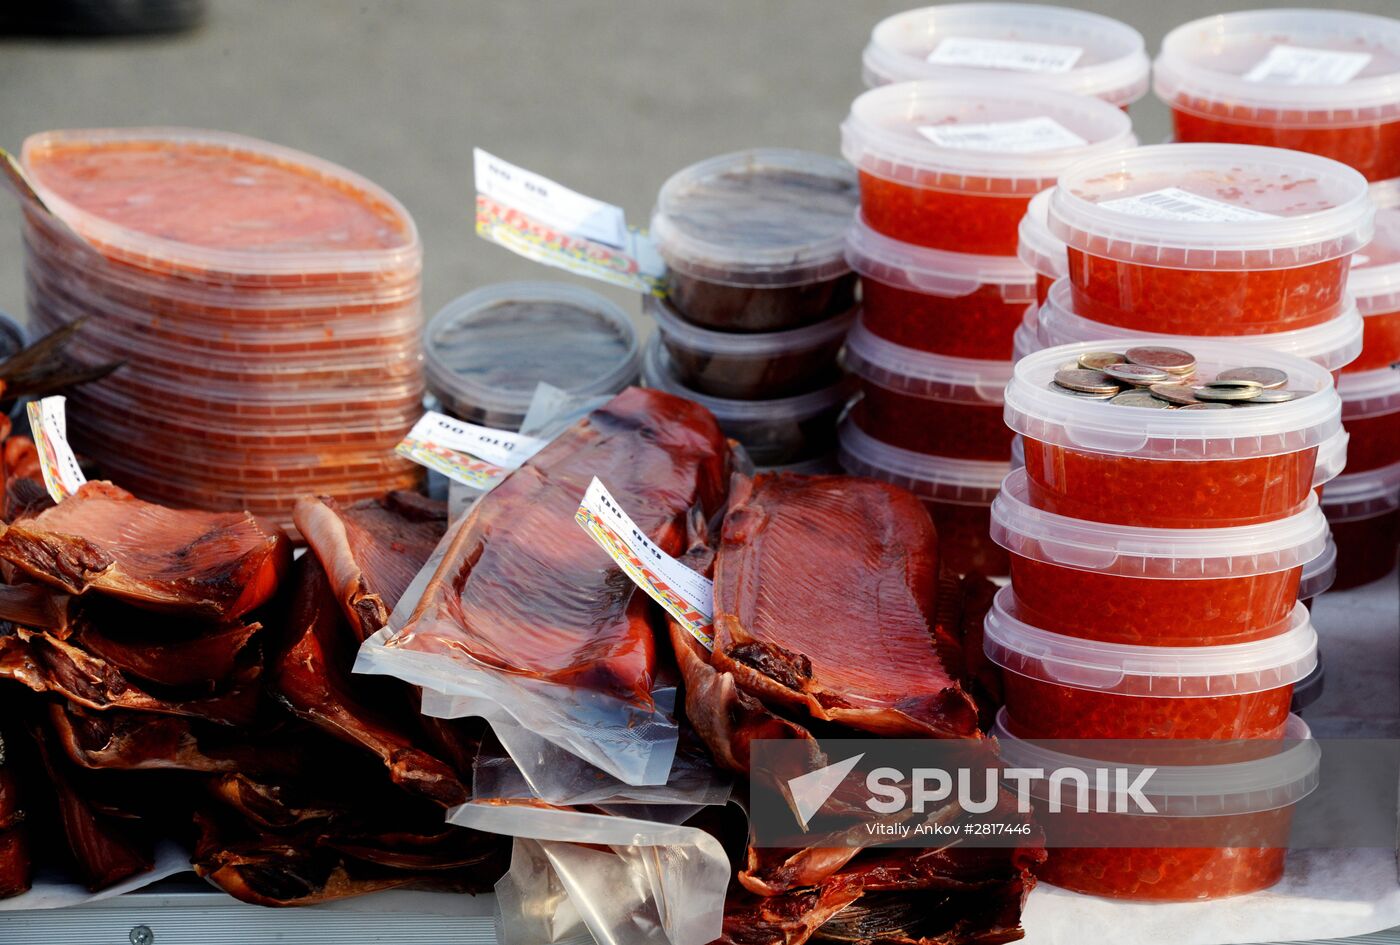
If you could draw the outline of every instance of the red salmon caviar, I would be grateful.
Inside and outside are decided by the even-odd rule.
[[[968,193],[936,187],[939,174],[921,176],[908,183],[885,179],[863,171],[860,175],[862,212],[871,227],[891,238],[925,247],[997,256],[1015,255],[1017,245],[1016,229],[1029,204],[1030,196],[997,192],[998,181],[985,179],[968,179]]]
[[[1377,211],[1374,239],[1353,256],[1348,288],[1365,320],[1364,345],[1360,356],[1345,369],[1350,373],[1379,369],[1400,362],[1400,209],[1385,207]]]
[[[1400,119],[1367,125],[1329,128],[1322,125],[1290,127],[1262,124],[1249,120],[1255,110],[1182,97],[1171,103],[1175,140],[1182,142],[1218,142],[1268,146],[1306,152],[1330,158],[1353,167],[1372,182],[1400,176]]]
[[[1387,368],[1344,374],[1338,388],[1342,401],[1342,422],[1350,436],[1346,469],[1349,474],[1386,467],[1400,460],[1400,369]]]

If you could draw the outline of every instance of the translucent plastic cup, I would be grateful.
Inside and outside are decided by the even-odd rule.
[[[1129,25],[1098,14],[1056,6],[1014,3],[960,3],[920,8],[891,16],[876,24],[862,58],[864,81],[868,87],[920,79],[997,80],[1019,81],[1062,92],[1095,97],[1123,109],[1143,96],[1148,88],[1149,63],[1142,35]]]
[[[1053,282],[1068,275],[1068,258],[1066,244],[1050,231],[1048,223],[1049,205],[1053,191],[1053,187],[1036,195],[1028,204],[1027,211],[1018,226],[1018,258],[1036,273],[1036,301],[1043,304]]]
[[[1293,685],[1306,677],[1316,665],[1317,637],[1304,606],[1296,604],[1287,631],[1258,641],[1218,646],[1166,647],[1106,643],[1052,633],[1023,619],[1011,587],[999,591],[984,624],[984,651],[990,661],[1002,668],[1007,730],[1022,738],[1061,739],[1280,739],[1285,732]]]
[[[1014,256],[1017,251],[1017,228],[1033,195],[1054,184],[1060,172],[1078,160],[1134,145],[1128,116],[1118,109],[1091,98],[1005,82],[927,81],[880,87],[858,96],[842,126],[842,152],[860,173],[861,211],[869,227],[892,239],[936,249],[996,256]]]
[[[696,325],[714,330],[742,332],[774,332],[798,327],[846,312],[854,305],[854,279],[843,257],[843,234],[857,207],[858,193],[852,169],[842,161],[821,155],[786,149],[755,149],[715,157],[678,171],[662,185],[649,227],[652,239],[669,269],[668,294],[677,311]]]
[[[1337,389],[1342,401],[1342,423],[1350,436],[1347,471],[1353,473],[1380,468],[1400,461],[1400,369],[1382,368],[1377,370],[1343,374]]]
[[[1003,421],[1003,393],[1011,372],[1010,361],[991,361],[946,357],[896,345],[872,334],[859,320],[847,339],[846,366],[858,379],[862,395],[852,412],[863,431],[884,443],[914,452],[964,459],[1003,461],[1009,459],[1011,432]]]
[[[1214,144],[1171,144],[1134,149],[1083,161],[1063,173],[1048,208],[1050,230],[1066,242],[1076,312],[1097,321],[1143,331],[1191,335],[1257,334],[1303,327],[1329,319],[1343,306],[1350,255],[1371,240],[1374,212],[1364,179],[1358,172],[1326,158],[1276,149]]]
[[[984,256],[924,248],[883,237],[859,218],[848,233],[847,259],[861,277],[863,322],[869,332],[896,344],[928,352],[962,358],[1005,360],[1011,356],[1013,334],[1034,294],[1034,273],[1014,257]]]
[[[1341,430],[1341,403],[1327,369],[1291,355],[1219,342],[1192,342],[1199,378],[1208,381],[1223,369],[1249,365],[1284,371],[1288,389],[1310,392],[1289,402],[1219,410],[1160,410],[1078,398],[1050,388],[1057,368],[1087,351],[1132,346],[1129,338],[1056,346],[1017,361],[1005,395],[1007,425],[1023,437],[1030,504],[1046,511],[1091,521],[1159,528],[1205,528],[1261,523],[1295,514],[1307,504],[1313,488],[1319,448]]]
[[[1271,637],[1287,630],[1305,565],[1325,552],[1328,525],[1314,498],[1297,514],[1266,524],[1213,528],[1150,528],[1089,522],[1045,512],[1030,505],[1025,470],[1009,474],[991,509],[991,538],[1007,551],[1020,614],[1043,630],[1110,643],[1165,647],[1233,644]]]
[[[1006,462],[957,459],[914,452],[883,443],[866,433],[849,417],[840,425],[838,455],[842,467],[848,473],[888,482],[906,488],[921,499],[933,518],[937,532],[941,566],[960,574],[973,573],[1000,577],[1009,573],[1007,555],[990,537],[990,507],[1009,468]]]
[[[1175,140],[1185,142],[1225,142],[1278,147],[1321,155],[1348,164],[1375,182],[1400,176],[1400,20],[1333,9],[1297,10],[1271,9],[1211,16],[1182,25],[1167,35],[1154,67],[1155,93],[1173,109]]]
[[[1339,476],[1323,493],[1322,509],[1330,524],[1337,551],[1334,589],[1343,590],[1377,580],[1389,574],[1395,564],[1400,538],[1400,460],[1390,466]]]
[[[1400,209],[1382,208],[1377,211],[1374,238],[1353,256],[1347,287],[1365,320],[1364,345],[1360,355],[1346,367],[1351,373],[1388,367],[1400,361]]]

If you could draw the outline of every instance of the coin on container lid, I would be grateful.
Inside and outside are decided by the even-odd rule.
[[[1143,389],[1133,389],[1114,396],[1109,402],[1115,405],[1163,409],[1171,409],[1171,405],[1165,401],[1153,395],[1150,391]]]
[[[1092,370],[1101,370],[1113,364],[1122,363],[1125,359],[1125,355],[1109,351],[1091,351],[1081,354],[1078,358],[1077,367]]]
[[[1176,409],[1185,410],[1207,410],[1232,409],[1230,404],[1226,403],[1212,402],[1199,402],[1197,403],[1183,405]]]
[[[1118,392],[1119,387],[1105,372],[1075,368],[1058,370],[1054,377],[1054,382],[1060,386],[1079,391],[1091,393],[1105,393],[1112,394]]]
[[[1156,397],[1171,404],[1184,406],[1199,402],[1189,386],[1177,383],[1151,384],[1150,393]]]
[[[1109,392],[1105,391],[1101,392],[1083,391],[1069,388],[1051,381],[1047,386],[1050,390],[1063,394],[1088,399],[1104,401],[1109,400],[1121,390],[1115,385],[1113,391]]]
[[[1288,402],[1306,395],[1307,391],[1274,389],[1262,389],[1256,397],[1244,403],[1249,404],[1271,404]]]
[[[1222,372],[1216,376],[1214,383],[1229,382],[1245,382],[1257,384],[1261,387],[1268,390],[1283,388],[1288,381],[1288,376],[1283,371],[1267,367],[1243,367],[1232,369]]]
[[[1121,382],[1140,386],[1144,386],[1169,381],[1172,375],[1163,370],[1150,366],[1134,363],[1119,363],[1106,367],[1103,371],[1108,377]]]
[[[1196,360],[1189,352],[1176,348],[1161,346],[1142,346],[1129,349],[1126,353],[1127,360],[1132,363],[1159,369],[1170,374],[1190,374],[1196,368]]]
[[[1209,384],[1193,388],[1193,392],[1198,400],[1218,402],[1241,402],[1251,400],[1259,396],[1262,391],[1261,387],[1230,384],[1214,385]]]

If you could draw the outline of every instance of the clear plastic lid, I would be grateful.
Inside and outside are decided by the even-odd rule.
[[[653,335],[647,343],[643,365],[643,381],[646,387],[661,390],[700,404],[713,414],[722,427],[737,424],[798,422],[814,418],[840,407],[849,398],[849,387],[844,382],[816,391],[792,397],[763,400],[737,400],[702,394],[682,385],[676,378],[667,352],[658,335]]]
[[[1014,594],[1010,587],[998,591],[984,624],[984,651],[989,660],[1006,670],[1039,681],[1079,689],[1143,697],[1184,698],[1236,696],[1286,687],[1306,677],[1316,665],[1317,636],[1305,607],[1298,603],[1291,614],[1289,630],[1270,638],[1243,643],[1192,647],[1172,647],[1107,643],[1052,633],[1018,619]]]
[[[1341,475],[1331,482],[1323,493],[1322,508],[1329,521],[1340,522],[1374,517],[1400,508],[1400,462],[1372,470]]]
[[[1065,168],[1087,157],[1130,147],[1136,143],[1127,114],[1100,100],[1013,82],[985,79],[981,81],[930,81],[902,83],[873,89],[856,98],[841,128],[843,155],[861,171],[887,179],[961,191],[985,191],[1004,196],[1030,196],[1052,184]]]
[[[1198,375],[1207,380],[1220,371],[1245,365],[1276,368],[1288,374],[1287,389],[1312,392],[1286,403],[1231,410],[1162,410],[1106,403],[1068,396],[1050,389],[1056,369],[1085,352],[1131,346],[1132,339],[1119,338],[1062,345],[1037,352],[1018,361],[1005,396],[1005,420],[1013,431],[1048,444],[1079,450],[1157,460],[1239,459],[1284,454],[1318,446],[1341,430],[1341,403],[1327,368],[1289,354],[1214,340],[1192,340],[1190,350],[1198,362]],[[1144,343],[1155,344],[1157,339],[1139,336]]]
[[[702,328],[687,321],[664,299],[654,296],[646,296],[642,309],[656,320],[659,331],[674,345],[694,352],[718,356],[750,358],[776,358],[819,348],[839,341],[850,329],[857,317],[857,310],[813,324],[785,331],[758,333],[721,332]]]
[[[1067,245],[1052,233],[1048,223],[1049,207],[1054,188],[1048,188],[1035,196],[1029,203],[1027,212],[1018,226],[1018,256],[1021,261],[1041,276],[1059,278],[1068,275]]]
[[[1300,567],[1322,554],[1328,537],[1327,523],[1313,495],[1302,511],[1276,521],[1253,525],[1212,528],[1152,528],[1090,522],[1044,511],[1029,504],[1026,470],[1011,471],[992,506],[991,537],[996,543],[1019,557],[1077,570],[1159,580],[1233,578],[1272,573]]]
[[[986,286],[996,287],[1007,302],[1032,302],[1035,297],[1035,273],[1017,258],[963,253],[928,248],[895,240],[876,232],[859,214],[847,233],[846,258],[853,269],[862,276],[901,289],[946,298],[960,298],[971,294]]]
[[[54,214],[109,255],[155,269],[208,274],[211,278],[272,275],[377,273],[419,269],[422,249],[412,217],[393,197],[369,181],[345,169],[302,152],[231,133],[183,128],[53,130],[28,137],[22,145],[21,160],[37,193]],[[146,167],[151,179],[182,180],[182,189],[141,191],[142,159],[157,152],[166,166]],[[71,173],[56,175],[53,162],[64,154],[83,164]],[[210,203],[228,183],[242,189],[243,200]],[[358,206],[359,223],[353,228],[347,214],[323,212],[334,206]],[[164,235],[172,230],[191,233],[185,240]],[[198,237],[195,222],[214,227]],[[321,198],[323,213],[308,203]],[[351,249],[330,248],[341,242]]]
[[[1400,208],[1400,178],[1392,178],[1384,180],[1372,181],[1369,188],[1371,198],[1378,208],[1389,209]]]
[[[1329,532],[1323,553],[1304,566],[1299,585],[1298,598],[1305,601],[1310,600],[1326,592],[1335,581],[1337,570],[1337,547]]]
[[[959,3],[915,9],[886,18],[876,25],[862,57],[864,80],[868,87],[920,79],[974,79],[990,76],[1009,80],[1018,79],[1045,88],[1096,98],[1124,107],[1141,98],[1148,88],[1149,61],[1141,33],[1126,24],[1098,14],[1054,6],[1017,3]]]
[[[846,339],[845,360],[847,368],[863,379],[884,388],[912,396],[982,406],[1002,403],[1006,385],[1012,374],[1012,363],[943,356],[901,346],[874,335],[858,320]]]
[[[1142,792],[1156,813],[1139,813],[1134,816],[1167,817],[1230,816],[1271,811],[1294,805],[1312,793],[1319,784],[1321,752],[1305,722],[1295,714],[1286,720],[1283,737],[1275,752],[1238,761],[1223,761],[1213,764],[1153,765]],[[1008,729],[1006,708],[1000,709],[991,734],[997,739],[999,757],[1005,765],[1044,771],[1068,770],[1096,771],[1104,762],[1070,754],[1057,748],[1074,748],[1077,743],[1019,739]],[[1123,765],[1129,783],[1136,782],[1141,766]],[[1101,809],[1092,787],[1087,789],[1088,810]],[[1221,752],[1228,758],[1233,747],[1224,745]],[[1039,797],[1037,786],[1031,786],[1032,796]],[[1092,740],[1082,744],[1083,749],[1093,746]],[[1102,799],[1108,805],[1111,809],[1112,798]]]
[[[1040,340],[1038,332],[1039,320],[1039,306],[1035,303],[1030,303],[1022,320],[1013,334],[1013,363],[1028,355],[1040,350],[1043,346]]]
[[[1338,386],[1342,404],[1342,422],[1364,419],[1400,411],[1400,368],[1386,367],[1373,370],[1342,374]]]
[[[658,252],[671,269],[692,277],[721,284],[775,288],[832,279],[848,271],[843,254],[843,237],[858,204],[858,185],[852,169],[840,159],[798,150],[766,148],[741,151],[708,159],[675,173],[661,186],[649,228]]]
[[[877,479],[903,487],[921,498],[957,505],[988,506],[994,499],[1009,469],[1007,462],[959,459],[915,452],[887,444],[867,434],[848,416],[838,430],[840,464],[849,474]]]
[[[1341,474],[1345,468],[1350,435],[1343,429],[1321,443],[1315,460],[1313,480],[1312,484],[1314,488],[1327,484]]]
[[[1148,146],[1084,160],[1064,172],[1050,202],[1049,228],[1071,248],[1091,255],[1157,267],[1199,270],[1251,270],[1295,267],[1327,261],[1357,251],[1371,239],[1374,213],[1365,178],[1355,170],[1331,159],[1295,151],[1246,145],[1190,143]]]
[[[1333,9],[1272,9],[1217,15],[1186,23],[1167,34],[1154,66],[1154,89],[1171,106],[1218,115],[1209,105],[1228,105],[1231,117],[1269,125],[1320,124],[1340,126],[1372,123],[1400,118],[1400,20]]]
[[[1051,287],[1045,303],[1037,309],[1037,332],[1040,346],[1045,347],[1094,340],[1114,342],[1120,339],[1150,339],[1156,343],[1194,351],[1198,341],[1229,343],[1285,353],[1309,360],[1330,371],[1337,371],[1353,361],[1362,352],[1364,325],[1356,306],[1348,299],[1345,308],[1327,321],[1301,329],[1250,335],[1196,337],[1151,333],[1100,323],[1076,314],[1073,307],[1073,288],[1068,278],[1061,278]]]
[[[1382,315],[1400,311],[1400,209],[1382,208],[1376,211],[1374,236],[1370,242],[1353,256],[1349,273],[1348,290],[1363,315]]]
[[[617,392],[638,378],[641,349],[631,320],[619,306],[591,291],[563,283],[519,282],[487,286],[454,299],[431,319],[426,329],[424,350],[428,387],[453,410],[474,409],[524,417],[538,384],[543,381],[577,396],[599,396]]]

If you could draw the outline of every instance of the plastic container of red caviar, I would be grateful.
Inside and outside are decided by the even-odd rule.
[[[921,8],[890,16],[876,25],[862,57],[863,77],[868,87],[922,79],[1023,81],[1036,87],[1098,98],[1124,109],[1144,95],[1148,87],[1149,62],[1142,35],[1125,23],[1094,13],[1055,6],[1015,3],[960,3]]]
[[[1011,362],[947,357],[897,345],[872,334],[859,319],[846,340],[845,365],[857,377],[862,395],[852,411],[861,429],[880,441],[910,451],[962,459],[1002,461],[1009,459],[1012,432],[1003,421],[1003,393],[1012,369]]]
[[[984,624],[984,651],[990,661],[1002,668],[1008,729],[1019,737],[1053,739],[1279,739],[1284,733],[1294,683],[1306,678],[1316,664],[1317,637],[1305,607],[1296,603],[1286,631],[1257,641],[1214,646],[1170,647],[1108,643],[1052,633],[1022,618],[1012,587],[999,591]]]
[[[1334,589],[1342,590],[1368,583],[1388,575],[1394,566],[1400,539],[1400,460],[1392,465],[1359,473],[1349,473],[1339,477],[1324,490],[1321,506],[1330,524],[1337,551]]]
[[[1099,746],[1087,741],[1031,741],[1018,737],[1003,708],[993,728],[1002,764],[1026,770],[1086,772],[1084,795],[1070,787],[1052,809],[1049,790],[1043,782],[1033,782],[1029,792],[1051,849],[1047,862],[1037,869],[1038,880],[1077,892],[1114,899],[1154,902],[1182,902],[1221,899],[1267,889],[1282,879],[1294,808],[1319,785],[1321,752],[1304,721],[1290,714],[1276,749],[1253,758],[1231,745],[1213,753],[1192,745],[1201,763],[1159,763],[1149,754],[1127,767],[1130,784],[1145,766],[1153,768],[1142,793],[1154,813],[1139,809],[1120,812],[1116,798],[1096,796],[1093,776],[1105,763],[1088,755]]]
[[[1015,82],[907,82],[873,89],[856,98],[842,127],[842,152],[859,171],[861,212],[869,226],[890,238],[935,249],[998,256],[1014,256],[1017,251],[1017,228],[1032,197],[1052,184],[1066,167],[1091,155],[1109,153],[1135,144],[1128,115],[1102,101]]]
[[[854,278],[842,256],[843,233],[857,207],[857,185],[849,165],[824,155],[786,149],[753,149],[710,158],[675,173],[661,187],[650,223],[650,234],[668,269],[668,297],[678,312],[698,326],[721,331],[778,332],[843,314],[854,305]]]
[[[1018,360],[1004,397],[1007,427],[1023,436],[1030,504],[1046,511],[1091,521],[1159,528],[1195,528],[1253,524],[1290,516],[1306,506],[1312,491],[1319,447],[1341,430],[1341,402],[1326,368],[1292,355],[1212,340],[1192,342],[1199,378],[1209,381],[1220,370],[1247,365],[1278,369],[1288,375],[1287,388],[1307,393],[1289,402],[1223,410],[1159,410],[1078,398],[1050,388],[1057,367],[1087,351],[1131,343],[1131,339],[1115,339],[1110,345],[1101,340],[1048,348]]]
[[[1036,273],[1036,302],[1043,303],[1053,283],[1068,274],[1068,259],[1066,244],[1050,231],[1048,223],[1049,204],[1053,191],[1053,187],[1036,195],[1028,204],[1027,211],[1018,225],[1018,247],[1017,252],[1019,259]]]
[[[711,411],[724,434],[742,443],[756,466],[782,466],[829,456],[835,451],[837,419],[851,396],[851,386],[845,378],[821,390],[790,397],[749,401],[715,397],[689,389],[678,380],[667,351],[657,334],[647,342],[643,364],[643,381],[647,387],[662,390],[696,402]]]
[[[1400,361],[1400,209],[1382,208],[1377,211],[1374,236],[1370,243],[1353,256],[1347,287],[1365,320],[1365,338],[1362,353],[1347,368],[1353,372],[1372,370],[1390,366]]]
[[[1257,335],[1217,336],[1189,336],[1140,331],[1095,321],[1076,313],[1073,288],[1069,279],[1062,279],[1053,286],[1044,304],[1038,306],[1036,329],[1041,347],[1100,340],[1110,344],[1121,344],[1125,338],[1151,339],[1151,343],[1193,350],[1200,340],[1238,344],[1293,355],[1313,362],[1333,373],[1334,379],[1363,352],[1363,318],[1349,298],[1344,298],[1343,307],[1325,321],[1305,327]]]
[[[797,395],[829,386],[841,378],[837,358],[846,335],[856,318],[856,310],[816,323],[780,332],[762,333],[718,332],[696,326],[682,318],[666,300],[652,296],[644,300],[644,310],[654,318],[671,365],[681,383],[698,392],[737,400],[766,399]]]
[[[1400,460],[1400,368],[1387,368],[1356,373],[1344,373],[1338,385],[1342,403],[1342,421],[1350,436],[1347,467],[1349,474],[1388,466]]]
[[[1166,36],[1154,68],[1155,93],[1172,108],[1176,141],[1210,141],[1272,146],[1322,155],[1347,164],[1376,181],[1400,176],[1400,20],[1338,10],[1293,10],[1273,9],[1211,16],[1182,25]]]
[[[963,358],[1005,360],[1011,356],[1013,334],[1034,294],[1034,273],[1016,258],[956,253],[903,243],[877,233],[859,216],[847,234],[846,260],[861,277],[863,322],[868,331],[890,342],[923,351]]]
[[[1022,616],[1044,630],[1111,643],[1172,647],[1241,643],[1282,633],[1295,603],[1304,566],[1324,553],[1328,533],[1326,521],[1313,498],[1300,513],[1264,524],[1215,528],[1149,528],[1088,522],[1043,511],[1030,505],[1025,470],[1010,473],[991,508],[990,535],[1009,554],[1010,572]]]
[[[1006,462],[957,459],[914,452],[885,444],[867,434],[849,417],[839,426],[839,458],[842,468],[850,474],[881,480],[905,488],[919,497],[933,518],[938,536],[941,565],[960,574],[976,573],[988,576],[1002,576],[1009,573],[1006,553],[990,539],[990,507],[1009,468]]]
[[[1049,204],[1050,231],[1066,242],[1076,312],[1095,321],[1146,331],[1188,335],[1258,334],[1303,327],[1330,319],[1344,304],[1349,258],[1371,239],[1374,213],[1364,178],[1354,170],[1325,158],[1280,149],[1218,144],[1171,144],[1134,149],[1084,160],[1063,174]]]
[[[631,320],[619,306],[591,291],[562,283],[519,282],[495,284],[468,293],[450,302],[431,319],[423,336],[427,386],[450,414],[475,423],[503,429],[519,429],[538,384],[545,382],[580,397],[616,393],[637,380],[642,352]]]

